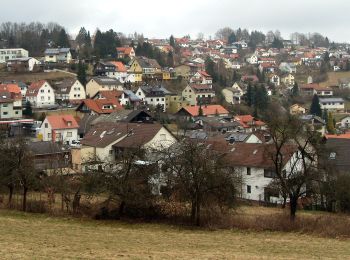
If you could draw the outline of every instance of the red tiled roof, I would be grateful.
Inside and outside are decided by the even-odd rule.
[[[28,88],[26,92],[26,96],[37,96],[39,90],[46,82],[45,80],[41,80],[37,82],[33,82]]]
[[[212,77],[205,71],[198,71],[202,76],[210,78]]]
[[[250,115],[238,115],[240,116],[235,116],[234,120],[241,124],[244,128],[250,128],[252,126],[261,126],[265,125],[265,123],[257,119],[256,119]]]
[[[98,99],[96,98],[95,97],[100,94],[102,97],[102,98],[106,99],[110,99],[111,100],[119,98],[123,93],[123,91],[113,90],[100,90],[102,91],[98,91],[95,95],[94,98],[94,99]]]
[[[119,72],[127,72],[127,70],[125,66],[122,62],[118,61],[110,61],[112,62],[108,62],[112,64],[116,67],[116,71]]]
[[[220,105],[208,105],[206,106],[202,106],[203,116],[214,115],[219,114],[227,114],[229,113],[225,108]],[[184,109],[190,114],[193,116],[198,116],[199,114],[199,110],[200,106],[189,106],[182,108]]]
[[[94,100],[90,99],[86,99],[82,101],[82,103],[78,106],[77,110],[85,104],[86,107],[92,111],[93,111],[98,114],[109,114],[115,111],[123,108],[120,104],[116,99],[98,99]],[[111,109],[104,109],[103,106],[105,105],[111,105],[114,107]]]
[[[130,55],[130,54],[133,49],[132,47],[117,47],[116,50],[117,48],[117,52],[121,52],[125,54],[126,55]]]
[[[346,134],[332,135],[325,135],[326,139],[350,139],[350,133],[344,133]]]
[[[74,117],[71,115],[50,115],[46,117],[46,118],[50,124],[52,129],[70,129],[79,128],[78,124]]]
[[[22,99],[21,90],[17,84],[0,84],[0,92],[8,92],[10,94],[11,98],[16,100],[21,99]]]

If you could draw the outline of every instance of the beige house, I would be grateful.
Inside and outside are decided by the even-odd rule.
[[[185,100],[189,101],[191,106],[194,106],[200,104],[207,104],[211,103],[212,98],[215,97],[215,92],[210,85],[198,84],[200,85],[194,84],[189,84],[182,92],[182,96]]]
[[[123,91],[123,84],[118,80],[114,78],[105,77],[101,76],[97,76],[99,77],[94,77],[87,83],[86,88],[86,96],[90,97],[90,98],[94,96],[97,92],[105,90],[116,90]]]
[[[92,160],[97,161],[102,161],[106,163],[112,163],[118,160],[118,154],[127,149],[131,149],[144,148],[145,150],[151,152],[154,148],[155,150],[164,149],[175,143],[177,140],[166,128],[159,124],[146,124],[120,122],[116,123],[106,123],[95,125],[85,136],[81,141],[82,146],[77,150],[72,153],[72,160],[73,168],[79,171],[85,172],[85,165]]]
[[[290,106],[289,111],[291,115],[305,114],[306,113],[306,109],[298,104],[293,104],[295,105]]]
[[[44,61],[48,63],[70,63],[72,60],[72,56],[70,50],[70,48],[53,48],[51,49],[46,49],[44,55],[45,53]]]
[[[244,92],[237,82],[233,84],[231,88],[225,88],[222,90],[222,94],[223,94],[227,103],[232,104],[240,104],[242,98],[244,94]]]
[[[286,85],[294,85],[295,81],[295,77],[291,74],[289,74],[287,75],[283,77],[282,76],[281,82]]]

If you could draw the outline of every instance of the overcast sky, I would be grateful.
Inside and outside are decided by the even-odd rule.
[[[135,0],[131,1],[121,0],[61,0],[57,1],[39,0],[10,0],[3,6],[0,21],[25,22],[37,21],[42,22],[56,22],[67,28],[71,34],[76,34],[82,25],[93,33],[97,27],[102,30],[111,29],[128,34],[136,31],[150,38],[168,37],[172,34],[178,37],[190,34],[193,38],[200,32],[204,33],[205,37],[212,35],[220,28],[227,26],[235,29],[239,27],[243,28],[260,30],[264,32],[277,29],[281,31],[283,38],[289,38],[291,32],[319,32],[327,36],[332,40],[343,42],[344,41],[350,42],[350,0],[215,0]]]

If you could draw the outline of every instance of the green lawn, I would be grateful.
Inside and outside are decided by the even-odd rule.
[[[214,231],[186,229],[159,224],[131,224],[115,221],[97,221],[67,218],[53,218],[46,215],[29,214],[1,210],[0,215],[0,251],[1,259],[119,259],[123,258],[140,259],[223,259],[313,259],[328,258],[350,259],[350,240],[329,239],[289,233],[265,232],[246,232],[223,230]]]

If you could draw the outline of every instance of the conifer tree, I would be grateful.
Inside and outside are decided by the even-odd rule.
[[[310,114],[315,115],[321,117],[322,117],[322,112],[321,107],[320,105],[318,96],[316,94],[313,96],[312,103],[310,109]]]

